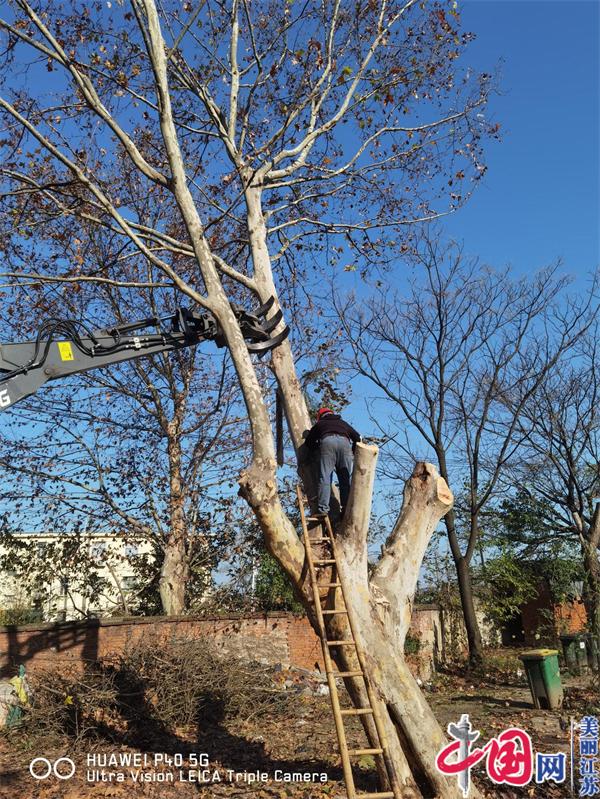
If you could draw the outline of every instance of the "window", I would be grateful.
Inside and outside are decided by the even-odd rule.
[[[129,559],[137,557],[139,554],[139,548],[137,544],[131,543],[126,543],[123,548],[124,556]]]
[[[121,586],[124,591],[133,591],[136,587],[136,577],[132,575],[126,575],[121,578]]]
[[[90,554],[93,560],[98,563],[102,563],[105,559],[106,554],[107,546],[106,542],[96,542],[91,545]]]
[[[69,582],[67,578],[63,577],[60,580],[60,596],[67,596],[69,588]]]
[[[45,558],[48,547],[48,542],[37,542],[35,545],[35,549],[36,557],[41,559]]]

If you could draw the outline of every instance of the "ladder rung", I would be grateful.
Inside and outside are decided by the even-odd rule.
[[[325,543],[323,542],[331,543],[331,539],[328,537],[315,538],[309,537],[309,540],[311,544],[316,543]]]
[[[315,559],[314,563],[318,565],[333,564],[335,564],[335,559]]]
[[[347,614],[347,610],[343,610],[327,609],[321,611],[323,615],[334,615]]]
[[[351,756],[372,755],[379,755],[383,754],[383,748],[366,748],[364,749],[349,749],[347,753]]]
[[[343,709],[340,711],[341,715],[362,715],[373,714],[373,709],[370,707],[366,707],[362,708]]]
[[[328,588],[335,587],[341,587],[341,583],[339,582],[334,582],[332,583],[319,583],[318,586],[320,588],[325,588],[330,587]]]
[[[356,799],[394,799],[394,792],[371,792],[369,793],[364,793],[356,794]]]
[[[328,646],[349,645],[356,646],[355,640],[347,639],[345,640],[335,640],[327,641]]]
[[[347,671],[343,672],[331,671],[332,675],[336,678],[349,677],[364,677],[363,671]]]

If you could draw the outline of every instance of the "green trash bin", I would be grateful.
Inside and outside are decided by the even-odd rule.
[[[588,671],[589,664],[591,665],[586,644],[586,637],[585,633],[560,634],[560,639],[567,668],[570,672],[575,674],[580,675]]]
[[[535,708],[550,709],[557,709],[561,707],[563,699],[563,693],[558,662],[558,650],[548,649],[539,649],[523,652],[519,657],[523,662]]]

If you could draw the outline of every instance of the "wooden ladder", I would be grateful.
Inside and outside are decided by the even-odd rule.
[[[351,606],[338,567],[336,545],[329,517],[323,517],[311,529],[320,529],[320,536],[312,539],[309,535],[304,506],[305,502],[301,488],[297,485],[297,494],[314,604],[334,719],[339,745],[339,749],[348,799],[402,799],[401,789],[394,766],[388,751],[386,735],[379,710],[379,704],[369,681],[364,653],[356,637],[356,626]],[[351,757],[371,754],[378,759],[388,779],[391,791],[357,793],[352,768]],[[345,717],[372,714],[379,744],[376,748],[348,749],[344,721]],[[369,703],[361,708],[341,709],[336,678],[354,677],[363,679]],[[354,648],[359,665],[359,670],[342,672],[334,670],[330,647],[345,646]],[[350,636],[343,640],[328,640],[324,618],[329,615],[343,615],[347,617]],[[338,588],[344,605],[341,609],[330,609],[322,609],[319,590],[326,588],[335,593]],[[331,577],[326,583],[318,583],[317,566],[331,566]],[[326,557],[315,556],[312,550],[314,543],[330,547],[330,554]]]

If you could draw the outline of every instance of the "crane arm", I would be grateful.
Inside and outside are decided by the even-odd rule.
[[[198,313],[180,307],[175,314],[164,317],[152,317],[116,327],[93,331],[89,330],[81,323],[67,320],[49,319],[43,323],[35,340],[0,345],[0,412],[11,407],[24,398],[33,394],[48,381],[130,360],[139,357],[171,352],[209,340],[223,347],[225,342],[221,328],[214,316],[208,312]],[[282,320],[282,312],[278,311],[268,320],[267,315],[275,302],[272,298],[253,313],[232,305],[249,350],[261,356],[280,344],[290,334],[287,325],[277,336],[270,335]]]

